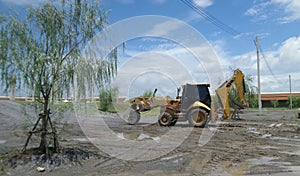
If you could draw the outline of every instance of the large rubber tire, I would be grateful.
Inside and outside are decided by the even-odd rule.
[[[140,116],[140,113],[132,109],[130,109],[127,120],[128,122],[128,124],[133,125],[134,125],[139,122],[141,114]]]
[[[166,112],[164,112],[160,117],[158,121],[158,122],[160,126],[171,126],[173,119],[172,115],[170,113]]]
[[[199,127],[201,128],[205,127],[208,117],[208,115],[206,111],[202,109],[198,108],[193,108],[195,109],[191,109],[188,114],[188,120],[189,124],[195,127]]]

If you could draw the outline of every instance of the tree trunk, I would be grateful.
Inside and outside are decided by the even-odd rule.
[[[48,156],[48,149],[47,132],[48,132],[47,127],[48,121],[47,123],[47,118],[49,114],[48,107],[49,102],[49,98],[47,97],[43,100],[45,101],[44,104],[44,109],[42,113],[41,112],[42,128],[41,139],[39,148],[41,152],[47,154]]]
[[[15,99],[15,83],[11,83],[10,88],[10,100],[14,101]]]
[[[44,110],[39,114],[39,118],[38,119],[32,130],[32,131],[29,132],[29,135],[24,146],[23,151],[25,151],[29,141],[33,133],[38,132],[35,130],[40,121],[41,121],[41,136],[39,148],[38,148],[40,153],[46,154],[47,160],[48,158],[52,152],[57,152],[59,148],[59,143],[57,139],[56,132],[56,131],[52,123],[49,114],[50,116],[50,109],[48,109],[49,103],[49,96],[44,97]],[[49,141],[46,136],[50,134],[52,134],[53,142],[53,149],[51,153],[49,151]],[[48,123],[49,123],[51,131],[50,133],[48,130]]]

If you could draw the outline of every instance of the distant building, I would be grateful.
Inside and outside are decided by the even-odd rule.
[[[273,107],[272,101],[274,100],[276,101],[277,99],[278,103],[277,107],[289,107],[289,99],[290,93],[284,93],[278,92],[280,93],[263,93],[261,94],[262,106],[263,108],[268,107]],[[18,101],[33,101],[33,98],[31,97],[16,97],[15,99]],[[124,102],[128,100],[127,97],[119,97],[118,100],[118,102]],[[0,96],[0,100],[9,100],[9,97],[7,96]],[[292,96],[300,98],[300,91],[298,94],[298,92],[296,93],[292,93]],[[72,102],[72,99],[63,99],[60,101],[67,102]],[[96,101],[100,101],[99,97],[96,97],[92,100]],[[211,95],[214,96],[216,95]],[[85,99],[88,100],[90,99]]]
[[[262,103],[262,107],[273,107],[272,100],[278,101],[278,103],[277,107],[287,107],[289,106],[289,102],[288,102],[290,94],[291,93],[262,93],[261,96]],[[292,93],[293,98],[294,97],[299,97],[300,99],[300,93]]]

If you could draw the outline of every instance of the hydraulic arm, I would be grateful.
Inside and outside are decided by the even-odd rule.
[[[216,90],[216,94],[224,110],[223,115],[223,119],[227,119],[230,115],[230,107],[229,92],[233,83],[235,83],[236,88],[240,99],[243,107],[241,107],[239,108],[247,107],[247,104],[244,97],[244,75],[241,70],[238,69],[234,71],[234,73],[233,77],[228,80],[227,80]]]

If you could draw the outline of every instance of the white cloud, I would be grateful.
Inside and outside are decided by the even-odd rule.
[[[161,23],[159,23],[155,25],[148,31],[144,32],[147,34],[151,34],[155,36],[162,36],[167,35],[177,30],[181,30],[179,29],[184,28],[183,24],[176,22],[178,21],[171,20],[167,20],[169,21],[165,21]],[[164,29],[166,30],[161,30]]]
[[[204,17],[200,15],[196,12],[193,10],[192,10],[188,12],[188,16],[183,20],[187,23],[195,21],[202,20],[204,19]]]
[[[300,64],[300,36],[296,37],[292,37],[288,39],[280,44],[276,43],[278,49],[272,51],[264,52],[265,60],[261,55],[260,60],[261,80],[262,92],[284,92],[288,91],[287,85],[288,79],[288,75],[292,75],[294,84],[293,90],[300,92],[300,79],[298,79],[300,74],[299,66]],[[222,57],[222,62],[224,65],[223,69],[228,69],[230,65],[232,68],[239,68],[247,75],[254,75],[256,79],[257,72],[257,62],[256,51],[245,53],[245,54],[232,57]],[[267,61],[274,75],[272,75],[266,63]],[[256,86],[257,81],[255,78],[254,83]]]
[[[289,75],[293,76],[291,78],[291,83],[292,81],[291,89],[292,87],[292,92],[300,92],[300,73],[293,73],[291,74],[286,73],[282,74],[276,74],[276,79],[274,79],[274,77],[270,75],[263,75],[261,78],[261,88],[263,93],[270,92],[289,92]],[[257,85],[257,80],[256,78],[254,83]]]
[[[188,23],[194,21],[202,20],[205,19],[205,18],[194,10],[190,10],[188,13],[187,17],[183,20]],[[213,1],[211,0],[193,0],[193,4],[196,6],[200,7],[205,8],[209,6],[213,5]]]
[[[268,0],[268,1],[255,3],[252,7],[245,12],[245,15],[254,17],[253,20],[255,22],[260,22],[268,20],[272,18],[278,19],[277,20],[281,23],[288,23],[300,19],[300,10],[299,12],[300,6],[300,1],[298,0]],[[284,12],[286,13],[281,13]]]
[[[205,8],[212,5],[213,4],[213,0],[193,0],[193,3],[197,6]]]
[[[253,16],[254,17],[253,21],[256,22],[258,22],[263,21],[268,19],[270,15],[270,9],[268,7],[270,6],[271,2],[267,1],[268,2],[265,2],[254,4],[254,6],[249,9],[245,12],[245,15],[249,16]]]
[[[300,1],[298,0],[272,0],[271,2],[275,4],[277,4],[281,5],[284,9],[284,10],[287,14],[286,16],[280,19],[282,22],[287,23],[292,21],[299,20],[300,18],[300,10],[299,12],[300,6]]]
[[[279,58],[278,63],[276,66],[277,67],[276,69],[288,71],[293,72],[297,72],[299,71],[300,59],[300,36],[298,37],[292,37],[287,40],[284,42],[283,43],[279,49],[278,54]]]
[[[132,41],[129,42],[124,54],[124,57],[119,57],[119,66],[118,77],[115,82],[121,87],[119,91],[120,96],[129,97],[140,95],[143,91],[151,89],[158,88],[160,96],[164,96],[169,95],[173,97],[176,95],[176,85],[179,86],[188,83],[211,83],[211,90],[215,88],[222,82],[224,81],[224,77],[220,77],[218,73],[223,71],[217,67],[219,59],[215,58],[215,53],[210,52],[210,46],[205,45],[197,46],[194,48],[186,48],[178,44],[160,39],[146,38],[144,39],[136,39],[142,41],[146,48],[141,49],[141,48],[130,44],[137,44]],[[191,51],[196,50],[202,53],[200,58],[195,57]],[[130,87],[130,91],[128,93],[128,86]],[[217,78],[213,76],[217,74]]]
[[[176,86],[180,86],[182,84],[193,81],[188,69],[179,61],[173,56],[166,52],[162,52],[153,51],[149,52],[130,52],[136,55],[127,59],[127,61],[119,67],[117,76],[114,82],[119,88],[119,92],[120,96],[127,97],[133,97],[137,96],[141,94],[145,91],[150,89],[159,88],[159,96],[175,96],[176,92]]]
[[[244,32],[246,33],[241,33],[235,36],[234,35],[234,39],[249,39],[254,37],[254,33],[252,32]]]

